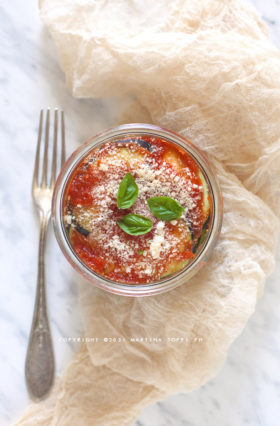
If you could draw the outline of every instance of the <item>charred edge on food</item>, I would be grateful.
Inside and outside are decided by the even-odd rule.
[[[90,232],[81,226],[76,222],[76,230],[81,234],[86,237],[90,234]]]
[[[150,143],[144,140],[140,139],[136,139],[136,143],[143,148],[149,151],[150,153],[151,151],[151,147]]]
[[[73,224],[75,228],[81,235],[87,237],[90,233],[91,232],[81,226],[77,221],[73,213],[72,207],[70,201],[68,201],[67,204],[67,210],[66,208],[67,214],[71,216],[71,224],[67,224],[66,229],[67,232],[70,233],[70,229]]]
[[[194,245],[192,251],[195,254],[200,244],[203,243],[204,240],[207,234],[208,226],[210,219],[210,215],[208,215],[208,216],[202,227],[201,233],[198,239]]]
[[[128,139],[118,140],[115,142],[121,143],[125,143],[129,142],[136,143],[143,148],[149,151],[150,152],[152,151],[150,143],[144,140],[137,138],[126,138]]]
[[[187,217],[184,219],[190,233],[191,239],[193,241],[195,236],[194,233],[193,228],[192,228],[190,220]]]

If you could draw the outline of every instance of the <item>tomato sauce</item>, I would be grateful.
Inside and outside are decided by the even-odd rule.
[[[195,259],[202,243],[202,234],[207,234],[212,212],[212,201],[206,181],[196,162],[192,156],[171,142],[152,136],[139,137],[133,135],[124,139],[114,139],[106,143],[98,149],[93,149],[76,168],[67,187],[64,205],[65,224],[73,250],[81,261],[92,271],[115,282],[128,284],[151,283],[178,272]],[[180,204],[185,212],[175,220],[163,220],[154,216],[148,205],[147,200],[152,197],[169,197]],[[138,197],[129,209],[117,208],[117,196],[120,183],[127,173],[131,174],[138,188]],[[142,235],[130,235],[120,228],[118,221],[128,214],[140,215],[151,220],[152,230]]]

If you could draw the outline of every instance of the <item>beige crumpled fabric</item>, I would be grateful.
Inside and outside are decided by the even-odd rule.
[[[86,343],[61,377],[48,400],[30,406],[17,425],[94,425],[115,426],[130,425],[145,405],[174,393],[196,389],[214,376],[225,360],[229,346],[241,332],[254,309],[257,299],[261,294],[266,276],[272,271],[279,224],[277,217],[280,205],[280,52],[268,42],[267,31],[254,10],[243,1],[231,0],[173,0],[131,2],[123,0],[41,0],[41,15],[53,36],[68,86],[75,97],[101,97],[111,95],[134,94],[137,100],[125,120],[133,122],[147,120],[182,133],[208,154],[217,171],[224,199],[224,220],[220,239],[207,266],[186,284],[166,294],[140,299],[127,298],[105,293],[82,281],[80,287],[80,302],[86,336],[100,337],[99,343]],[[101,342],[107,336],[122,338],[122,342],[113,344]],[[173,337],[185,339],[183,345],[170,341]],[[132,337],[144,340],[132,343]]]

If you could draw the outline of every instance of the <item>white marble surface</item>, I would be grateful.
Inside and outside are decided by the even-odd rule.
[[[65,110],[67,130],[68,154],[83,140],[98,131],[114,124],[120,108],[119,102],[111,99],[97,101],[73,99],[65,88],[63,75],[58,66],[53,44],[40,22],[36,5],[31,1],[14,0],[13,2],[0,2],[0,85],[1,89],[0,106],[0,155],[1,160],[0,175],[1,188],[0,197],[0,254],[1,264],[0,311],[1,324],[0,329],[0,425],[9,425],[20,415],[28,401],[23,372],[27,341],[30,328],[36,279],[37,246],[38,234],[37,229],[38,221],[33,209],[30,188],[40,107],[60,107]],[[280,386],[280,316],[278,307],[280,296],[280,249],[278,251],[276,272],[267,280],[265,292],[245,330],[232,346],[226,364],[217,376],[202,388],[195,392],[170,397],[165,401],[146,408],[141,415],[135,426],[257,426],[279,426]],[[60,337],[82,335],[77,302],[76,275],[61,254],[54,239],[53,233],[49,232],[47,252],[47,275],[49,308],[58,372],[64,369],[76,348],[74,344],[69,344],[59,341]],[[270,28],[272,41],[280,47],[280,2],[276,0],[254,0],[255,5]]]

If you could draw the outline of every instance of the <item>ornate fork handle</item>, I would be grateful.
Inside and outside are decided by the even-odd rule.
[[[40,231],[38,265],[38,273],[35,304],[32,324],[26,357],[25,372],[27,386],[31,396],[35,399],[39,400],[46,396],[53,385],[55,365],[52,341],[47,310],[47,305],[45,283],[45,273],[44,258],[48,225],[50,217],[52,196],[54,188],[57,173],[58,163],[62,166],[65,160],[65,135],[64,114],[61,110],[59,121],[59,112],[56,108],[54,112],[52,158],[51,163],[48,159],[50,126],[50,109],[47,109],[46,115],[44,136],[43,138],[44,113],[41,109],[40,116],[37,145],[32,184],[32,195],[34,203],[40,215]],[[58,128],[60,128],[61,134],[61,146],[60,153],[58,153]]]
[[[27,353],[25,367],[25,372],[28,389],[32,397],[39,399],[47,395],[53,384],[55,366],[53,348],[47,311],[45,281],[45,270],[44,257],[46,241],[46,237],[50,215],[50,212],[47,214],[40,212],[40,233],[39,246],[38,269],[38,273],[35,304],[32,324]]]

